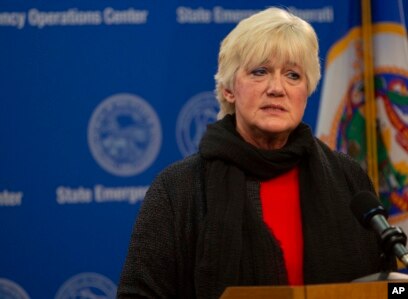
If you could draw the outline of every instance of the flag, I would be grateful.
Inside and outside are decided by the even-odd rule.
[[[402,0],[391,1],[385,5],[376,0],[373,7],[374,38],[375,92],[376,97],[378,136],[377,142],[378,146],[379,192],[382,200],[388,207],[395,223],[403,227],[408,232],[408,110],[408,49],[407,28],[405,22],[405,15],[408,8]]]
[[[375,130],[376,153],[378,172],[378,192],[383,203],[388,209],[392,217],[391,221],[408,231],[408,49],[407,28],[405,22],[405,16],[407,12],[407,1],[401,0],[384,1],[373,0],[371,4],[372,24],[371,28],[372,40],[373,75],[375,110]],[[355,159],[367,170],[367,150],[369,143],[366,136],[367,102],[365,96],[364,72],[368,66],[364,64],[363,30],[361,22],[355,22],[342,37],[333,44],[327,54],[319,112],[316,131],[316,136],[326,143],[332,148],[347,153]],[[360,13],[362,7],[358,7],[355,12]]]

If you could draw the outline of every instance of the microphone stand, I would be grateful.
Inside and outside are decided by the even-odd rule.
[[[380,234],[382,247],[385,253],[389,255],[393,252],[397,258],[403,263],[406,268],[408,268],[408,251],[405,246],[407,241],[407,237],[400,227],[390,226]]]
[[[407,241],[407,237],[400,227],[390,226],[380,234],[381,242],[381,246],[386,256],[391,257],[389,256],[395,255],[404,265],[408,270],[408,251],[405,247]],[[388,271],[382,271],[366,276],[353,280],[353,282],[360,282],[383,281],[395,281],[408,280],[408,275],[403,273]]]

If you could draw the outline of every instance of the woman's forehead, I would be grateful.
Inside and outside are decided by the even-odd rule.
[[[263,59],[253,59],[249,61],[242,67],[246,68],[250,68],[258,66],[275,66],[273,67],[279,66],[292,67],[303,68],[302,63],[301,64],[302,59],[301,58],[295,59],[289,56],[290,55],[286,56],[272,55],[270,57]]]

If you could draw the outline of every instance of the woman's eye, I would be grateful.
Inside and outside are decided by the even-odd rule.
[[[261,76],[266,74],[267,73],[267,69],[262,67],[263,68],[257,68],[251,71],[251,74],[257,76]]]
[[[296,80],[300,79],[300,74],[299,74],[296,72],[290,71],[292,72],[288,72],[287,75],[289,79]]]

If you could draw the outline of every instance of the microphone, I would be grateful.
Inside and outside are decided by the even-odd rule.
[[[368,191],[359,191],[353,198],[350,204],[350,207],[354,215],[364,228],[370,229],[371,228],[378,233],[381,239],[381,244],[383,249],[386,254],[394,253],[402,263],[408,268],[408,251],[406,247],[407,237],[400,227],[392,226],[387,221],[388,214],[376,196],[376,195]]]

